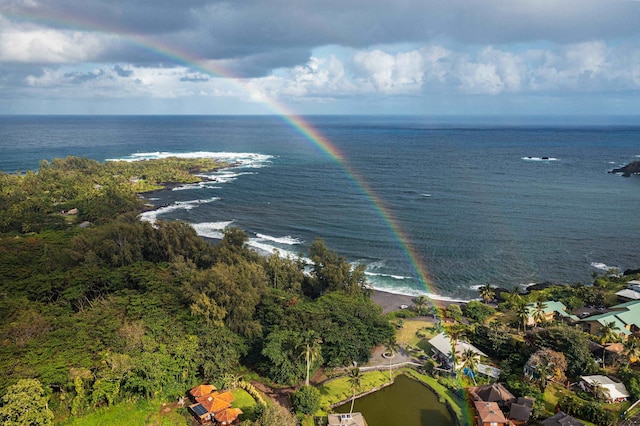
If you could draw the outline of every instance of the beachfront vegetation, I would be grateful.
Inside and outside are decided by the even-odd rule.
[[[311,273],[304,273],[303,263],[275,255],[263,257],[247,247],[248,235],[237,229],[228,229],[221,242],[211,245],[200,238],[190,226],[179,222],[147,223],[136,218],[144,206],[136,193],[166,181],[193,182],[194,177],[185,173],[205,168],[200,160],[191,163],[175,159],[140,163],[99,163],[86,159],[71,158],[42,163],[39,171],[16,175],[0,174],[0,306],[0,394],[10,399],[24,379],[38,379],[57,421],[88,414],[99,408],[115,407],[137,398],[175,400],[197,383],[210,382],[222,386],[228,376],[247,374],[276,386],[301,383],[320,366],[341,366],[369,360],[372,348],[393,336],[393,328],[382,315],[381,309],[369,299],[363,272],[327,248],[322,240],[315,241],[309,250]],[[263,415],[280,416],[277,411],[264,410],[252,416],[258,425]],[[13,406],[7,401],[1,409],[8,410]],[[90,226],[77,226],[88,219]],[[207,162],[207,168],[221,165]],[[305,407],[311,402],[305,393]]]

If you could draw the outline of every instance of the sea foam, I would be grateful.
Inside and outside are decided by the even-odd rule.
[[[599,262],[591,262],[590,264],[593,268],[605,271],[614,270],[616,271],[620,269],[616,266],[609,266],[603,263]]]
[[[296,245],[301,244],[304,242],[296,238],[290,236],[278,237],[271,236],[259,233],[257,233],[256,236],[259,239],[273,242],[286,245]]]
[[[222,221],[220,222],[210,222],[196,223],[192,225],[198,235],[207,238],[222,239],[224,235],[224,230],[234,222],[232,221]]]
[[[529,156],[527,157],[523,157],[520,159],[527,161],[556,161],[559,159],[552,157],[533,157]]]
[[[105,161],[138,161],[156,159],[164,159],[172,157],[185,158],[211,158],[243,166],[251,166],[264,163],[270,160],[273,156],[264,154],[252,153],[220,152],[199,151],[193,152],[164,152],[159,151],[155,152],[137,153],[119,158],[106,159]]]
[[[144,212],[139,215],[140,219],[154,223],[157,220],[158,216],[174,211],[182,209],[183,210],[190,210],[201,204],[206,204],[220,199],[217,197],[212,197],[212,198],[196,200],[184,201],[178,201],[170,205],[161,207],[150,211]]]

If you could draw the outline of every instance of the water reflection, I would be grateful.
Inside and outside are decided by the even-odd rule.
[[[448,426],[455,423],[445,405],[439,402],[437,395],[424,385],[403,375],[396,378],[394,384],[379,391],[356,400],[354,406],[354,412],[362,412],[369,426],[393,426],[397,425],[408,426]],[[336,413],[348,413],[350,409],[350,402],[335,408]]]

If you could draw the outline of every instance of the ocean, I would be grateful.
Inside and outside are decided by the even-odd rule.
[[[612,269],[640,268],[640,175],[626,178],[606,172],[640,158],[640,123],[633,118],[608,120],[529,117],[506,120],[475,117],[361,116],[314,116],[305,118],[342,156],[342,163],[278,116],[4,116],[0,118],[0,170],[9,173],[37,168],[39,160],[76,155],[100,160],[153,158],[170,155],[209,156],[225,159],[237,166],[210,174],[213,181],[155,193],[147,200],[159,208],[143,216],[144,220],[181,220],[192,224],[202,237],[218,239],[227,225],[241,228],[249,234],[251,246],[265,254],[278,249],[283,255],[305,256],[307,245],[317,237],[350,262],[365,264],[368,281],[374,288],[407,295],[429,294],[437,298],[467,299],[477,297],[477,287],[486,284],[508,288],[543,281],[562,283],[593,282],[592,274]],[[423,283],[420,270],[425,272],[429,282]]]

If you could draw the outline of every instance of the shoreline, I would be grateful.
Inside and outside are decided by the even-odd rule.
[[[372,288],[371,300],[382,308],[384,314],[391,312],[395,310],[400,310],[402,305],[410,307],[414,305],[414,300],[418,295],[410,295],[381,290]],[[175,188],[193,183],[212,182],[219,182],[216,178],[200,174],[191,175],[200,180],[193,182],[166,181],[159,183],[160,187],[152,190],[136,193],[144,200],[148,200],[150,196],[162,192],[171,191]],[[443,309],[452,304],[462,305],[468,302],[468,300],[464,300],[432,298],[426,295],[433,306]],[[144,214],[158,211],[169,206],[165,205],[157,205],[145,204],[139,213],[138,217],[142,220],[148,220],[143,218]],[[228,169],[235,169],[243,164],[239,162],[227,163],[206,172],[213,172]],[[219,240],[218,238],[197,234],[205,240]],[[193,227],[196,224],[188,224]],[[157,220],[154,217],[153,221]]]
[[[383,309],[383,314],[384,314],[401,309],[400,305],[406,305],[410,307],[414,305],[414,300],[417,296],[406,295],[388,292],[376,289],[373,289],[371,296],[371,300]],[[446,309],[446,307],[452,304],[456,304],[460,305],[466,303],[462,301],[450,300],[441,300],[429,298],[433,305],[441,309]]]

